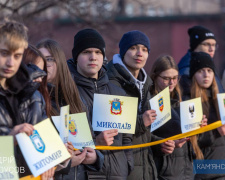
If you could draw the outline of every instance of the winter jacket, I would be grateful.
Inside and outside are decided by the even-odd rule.
[[[71,160],[69,163],[67,167],[58,171],[56,171],[54,176],[55,180],[84,180],[88,179],[87,173],[87,169],[94,170],[92,171],[97,171],[101,169],[102,165],[103,165],[104,157],[100,151],[96,150],[97,160],[93,165],[85,165],[81,164],[77,166],[71,168]],[[60,114],[60,113],[57,109],[55,97],[55,86],[52,84],[48,83],[48,89],[50,93],[50,95],[52,107],[53,108]],[[58,96],[59,106],[61,107],[67,105],[63,96],[61,89],[59,89],[58,92]]]
[[[198,143],[201,150],[204,156],[204,159],[208,160],[225,159],[225,141],[224,136],[221,136],[216,128],[213,130],[209,131],[198,135]],[[211,91],[212,90],[208,89],[208,93],[209,103],[210,106],[208,111],[209,115],[207,118],[208,120],[208,124],[210,124],[217,121],[218,120],[215,107],[214,107],[211,95]],[[216,179],[225,180],[225,173],[223,174],[196,174],[194,179],[197,180],[201,180]],[[190,99],[190,93],[185,93],[183,99],[186,100]]]
[[[93,101],[94,93],[103,94],[118,95],[122,95],[122,96],[126,95],[124,91],[116,86],[109,82],[108,77],[103,66],[98,73],[98,79],[87,78],[78,73],[76,65],[72,59],[68,60],[68,65],[74,79],[78,88],[81,98],[86,106],[89,113],[88,117],[90,123],[92,122],[91,117],[92,117]],[[130,150],[123,151],[122,149],[117,151],[101,151],[104,155],[104,163],[101,171],[99,172],[88,171],[88,178],[93,179],[122,180],[126,180],[129,172],[132,170],[133,164],[133,160],[132,151]],[[131,145],[132,140],[132,136],[129,134],[123,134],[119,133],[118,135],[114,137],[114,142],[111,146],[122,146]],[[94,132],[96,136],[102,132]]]
[[[34,125],[43,120],[47,118],[45,110],[45,103],[43,98],[41,94],[37,90],[39,86],[39,83],[34,82],[33,83],[31,79],[32,75],[30,76],[27,69],[27,66],[22,63],[17,73],[11,78],[6,80],[8,87],[7,91],[0,87],[0,135],[7,135],[10,133],[14,126],[19,125],[24,123],[28,123]],[[25,172],[18,175],[21,177],[32,174],[31,173],[25,161],[18,145],[16,145],[15,150],[15,154],[16,162],[18,167],[25,167]]]
[[[119,55],[114,55],[113,58],[107,65],[108,74],[110,82],[111,82],[125,90],[128,96],[134,97],[138,97],[138,105],[139,103],[135,134],[133,136],[133,144],[140,144],[158,140],[160,139],[155,136],[151,135],[149,126],[148,128],[145,127],[142,116],[145,111],[150,109],[149,101],[150,97],[150,87],[152,82],[149,76],[145,72],[142,68],[137,79],[134,79],[131,74],[126,68],[123,64],[121,59]],[[153,158],[152,151],[150,147],[143,148],[133,149],[134,163],[134,169],[131,173],[128,178],[130,180],[153,180],[157,179],[157,172]]]
[[[183,90],[185,88],[183,87],[190,89],[190,87],[191,83],[189,77],[188,79],[189,75],[190,67],[191,51],[189,49],[188,51],[185,55],[180,61],[178,64],[179,69],[179,73],[180,75],[185,77],[186,78],[181,78],[180,83],[180,84]],[[221,80],[218,75],[217,70],[215,73],[215,77],[219,90],[220,93],[223,93],[224,91],[224,89],[222,85]]]
[[[158,155],[157,150],[156,152],[153,145],[153,150],[154,158],[156,165],[158,171],[159,179],[164,180],[164,179],[169,180],[193,180],[193,173],[192,158],[192,154],[190,146],[190,142],[186,142],[181,148],[175,148],[172,154],[170,154],[166,156],[162,156]],[[179,101],[178,96],[173,99],[171,99],[171,119],[158,129],[153,132],[153,134],[154,134],[161,137],[166,138],[183,133],[181,132],[180,111],[180,103]]]

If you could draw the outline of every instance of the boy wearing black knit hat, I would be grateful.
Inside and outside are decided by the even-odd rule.
[[[210,55],[213,60],[217,46],[216,39],[214,33],[208,29],[202,26],[194,26],[188,29],[188,33],[190,40],[189,39],[190,48],[186,54],[180,61],[178,64],[179,70],[180,75],[183,76],[180,81],[180,84],[183,88],[188,90],[190,87],[190,81],[188,80],[190,65],[191,53],[194,52],[204,52]],[[222,86],[221,81],[216,72],[215,75],[215,76],[219,90],[220,92],[224,92],[224,90]]]
[[[152,82],[149,76],[148,76],[143,68],[145,66],[150,50],[150,42],[148,37],[142,32],[136,30],[134,31],[130,31],[124,34],[120,41],[119,46],[120,50],[119,54],[114,55],[112,60],[107,64],[108,75],[111,82],[118,86],[123,88],[126,92],[128,96],[134,97],[138,97],[139,101],[138,114],[136,124],[136,129],[135,133],[133,137],[133,144],[140,144],[145,143],[161,139],[152,135],[149,128],[152,122],[156,119],[156,115],[155,110],[150,110],[149,104],[150,94],[149,90]],[[152,154],[152,151],[150,147],[146,148],[138,148],[133,151],[134,157],[134,169],[128,177],[128,180],[134,180],[141,179],[145,180],[150,179],[157,179],[157,173]],[[173,141],[167,141],[159,148],[165,153],[172,153],[175,146]],[[159,154],[161,150],[159,150],[158,153]]]
[[[92,118],[93,100],[94,93],[116,95],[121,95],[125,96],[126,94],[122,89],[110,83],[104,67],[102,67],[105,54],[105,44],[104,40],[100,34],[96,30],[92,29],[85,29],[80,31],[75,35],[74,40],[74,46],[72,51],[73,59],[68,60],[68,65],[74,79],[78,88],[81,98],[86,106],[88,113],[89,124],[93,123],[91,119]],[[111,179],[126,180],[129,172],[132,170],[133,160],[132,151],[128,150],[124,151],[101,151],[104,155],[104,163],[102,169],[98,172],[88,171],[88,179]],[[101,132],[94,132],[94,137],[95,135],[97,145],[105,145],[122,146],[131,145],[132,135],[118,133],[117,128],[112,130],[108,130]]]
[[[208,53],[213,59],[215,52],[217,46],[215,36],[210,30],[202,26],[194,26],[188,29],[189,41],[190,49],[189,49],[187,54],[182,58],[178,65],[180,75],[187,74],[185,75],[189,75],[189,71],[190,55],[191,52],[203,52]]]

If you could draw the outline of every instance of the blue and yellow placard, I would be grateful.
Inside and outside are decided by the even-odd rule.
[[[137,115],[138,106],[137,108],[138,100],[138,98],[123,96],[119,96],[100,94],[94,94],[93,111],[92,125],[94,131],[102,131],[112,129],[118,129],[119,134],[120,133],[127,133],[134,134],[135,130]]]
[[[46,119],[39,123],[35,125],[34,124],[34,129],[33,133],[30,137],[25,133],[20,133],[16,135],[16,139],[28,166],[34,177],[35,177],[43,173],[53,167],[71,157],[67,150],[54,127],[49,119]]]
[[[59,125],[60,129],[60,136],[63,142],[66,143],[67,143],[68,139],[68,135],[69,123],[69,105],[65,106],[64,106],[60,108],[60,127]]]
[[[197,98],[181,102],[180,105],[180,111],[181,123],[181,127],[182,133],[184,133],[195,130],[200,128],[200,125],[203,118],[203,113],[202,108],[201,97]]]
[[[94,149],[95,149],[95,145],[92,137],[88,121],[86,115],[86,113],[79,113],[75,114],[70,114],[69,117],[69,132],[68,141],[72,142],[73,146],[77,149],[81,149],[84,147],[90,147]],[[59,130],[60,122],[60,116],[52,116],[52,119],[57,129]]]
[[[0,179],[8,179],[17,180],[19,179],[18,172],[24,173],[24,167],[16,167],[16,164],[14,155],[14,151],[13,136],[0,136],[0,142],[1,146],[0,147]]]
[[[218,105],[219,107],[220,117],[223,125],[224,123],[225,125],[225,93],[219,93],[221,94],[217,94]]]
[[[157,129],[163,125],[168,121],[171,119],[171,111],[170,98],[169,87],[166,88],[151,99],[150,99],[149,103],[150,102],[151,109],[155,110],[157,115],[156,118],[156,119],[151,125],[151,132]]]

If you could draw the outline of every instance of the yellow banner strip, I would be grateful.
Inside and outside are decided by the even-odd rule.
[[[18,180],[41,180],[41,176],[34,177],[33,175],[30,175],[23,177]]]
[[[96,149],[99,150],[119,150],[132,149],[146,147],[160,144],[166,142],[168,140],[175,140],[180,139],[202,133],[215,129],[221,126],[222,126],[222,122],[220,120],[211,124],[196,130],[191,131],[186,133],[180,134],[164,139],[148,143],[135,145],[127,146],[96,146]],[[75,148],[74,148],[74,150],[79,150]]]

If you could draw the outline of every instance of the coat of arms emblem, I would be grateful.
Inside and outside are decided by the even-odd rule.
[[[195,108],[194,103],[190,103],[189,106],[189,119],[191,119],[195,118]]]
[[[67,114],[65,114],[65,126],[67,129]]]
[[[72,135],[76,136],[78,131],[77,132],[77,127],[74,120],[69,119],[69,131]],[[71,117],[70,116],[70,118],[71,118]]]
[[[158,99],[159,109],[162,113],[164,106],[163,97],[161,97]]]
[[[45,145],[37,130],[33,130],[33,133],[30,137],[31,140],[35,148],[38,152],[44,153],[45,149]]]
[[[116,98],[114,100],[110,101],[109,101],[111,105],[111,109],[110,110],[111,114],[118,115],[120,115],[122,112],[122,108],[123,102]]]

